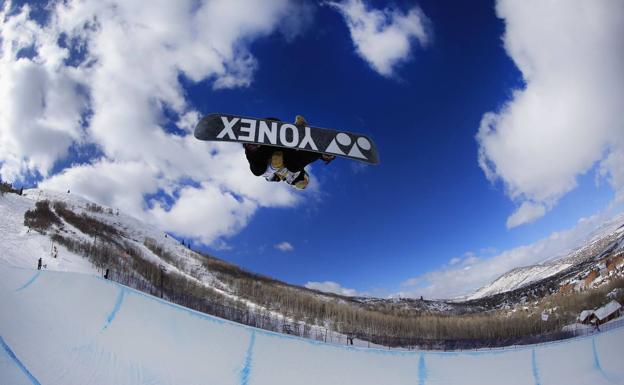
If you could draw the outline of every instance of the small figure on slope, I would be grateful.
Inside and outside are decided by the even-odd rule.
[[[274,182],[284,181],[293,187],[299,189],[305,189],[309,182],[309,177],[305,169],[307,165],[321,159],[327,164],[333,160],[335,156],[327,154],[323,154],[307,151],[248,143],[243,144],[247,159],[249,163],[251,172],[256,176],[263,176],[267,181]],[[295,124],[297,126],[307,125],[306,120],[301,116],[297,114]],[[266,118],[272,120],[280,120],[275,118]]]

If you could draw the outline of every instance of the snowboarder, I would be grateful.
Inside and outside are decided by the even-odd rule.
[[[39,258],[38,261],[38,270],[41,270],[42,266],[42,258]]]
[[[274,182],[284,181],[295,188],[300,189],[305,189],[309,182],[309,177],[304,167],[321,158],[327,165],[336,157],[332,155],[272,146],[248,143],[244,143],[243,146],[245,150],[246,157],[249,163],[251,172],[256,176],[263,176],[267,181]],[[296,115],[295,126],[306,126],[307,122],[302,116]],[[276,118],[267,118],[265,119],[280,121]]]

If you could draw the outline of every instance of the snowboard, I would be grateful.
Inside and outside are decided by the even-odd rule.
[[[323,128],[306,126],[297,126],[292,123],[274,120],[260,119],[228,114],[213,113],[202,118],[195,128],[194,134],[197,139],[208,141],[222,141],[260,144],[339,156],[372,164],[379,164],[379,159],[376,147],[373,141],[365,135]]]

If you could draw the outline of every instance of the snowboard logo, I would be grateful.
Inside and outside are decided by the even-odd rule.
[[[369,140],[364,137],[358,137],[354,142],[350,136],[344,133],[338,133],[325,150],[326,152],[338,155],[346,155],[352,157],[363,159],[368,159],[362,152],[362,150],[367,151],[371,150],[372,146]],[[343,152],[342,148],[346,148]]]
[[[293,124],[280,122],[268,122],[236,117],[229,119],[225,116],[221,116],[224,128],[217,134],[217,139],[222,139],[226,137],[230,140],[265,143],[275,145],[281,145],[285,147],[305,149],[308,148],[315,151],[319,150],[311,134],[310,126],[304,127],[304,135],[300,137],[299,128]],[[239,123],[239,133],[237,136],[234,128]]]

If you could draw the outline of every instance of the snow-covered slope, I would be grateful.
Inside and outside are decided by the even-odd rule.
[[[456,299],[460,301],[474,300],[518,289],[546,279],[566,270],[592,259],[598,260],[606,253],[618,249],[622,249],[624,245],[624,216],[620,215],[602,225],[594,231],[582,242],[580,247],[559,255],[555,258],[549,257],[543,262],[539,264],[515,268],[504,274],[492,282],[480,288],[470,295]]]
[[[42,195],[41,190],[28,190],[24,196],[9,193],[0,197],[0,259],[13,266],[32,268],[36,266],[39,258],[43,258],[44,262],[49,270],[71,271],[75,272],[96,273],[95,268],[85,259],[65,249],[55,258],[51,258],[52,243],[48,237],[33,231],[24,226],[24,212],[34,208],[38,196]],[[63,194],[58,194],[61,198]]]
[[[0,383],[9,385],[36,384],[86,385],[91,384],[432,384],[605,384],[624,384],[624,367],[620,363],[624,352],[624,328],[586,337],[548,344],[486,351],[452,352],[393,351],[336,346],[246,327],[189,310],[91,275],[15,268],[0,261]]]
[[[126,239],[142,249],[144,256],[159,264],[165,265],[168,271],[174,271],[193,279],[209,283],[212,278],[211,274],[202,267],[201,262],[193,252],[189,250],[174,238],[168,236],[156,227],[112,208],[102,207],[105,212],[95,212],[87,209],[88,205],[95,205],[94,203],[75,194],[37,189],[30,189],[24,191],[24,196],[18,196],[14,194],[6,194],[4,198],[0,200],[0,210],[4,210],[13,220],[13,226],[24,234],[26,230],[23,225],[25,211],[34,207],[36,202],[42,200],[47,200],[51,202],[63,202],[73,211],[79,214],[84,213],[121,231]],[[162,247],[173,255],[178,257],[174,264],[161,259],[145,247],[144,243],[147,238],[155,239]],[[20,240],[42,244],[50,250],[51,242],[49,238],[36,235],[36,232],[32,231]],[[65,222],[64,226],[76,237],[85,236]],[[50,256],[49,252],[43,254],[45,261],[52,262],[48,269],[57,270],[53,260],[45,257]],[[71,252],[67,251],[58,254],[62,256],[68,254],[71,259],[75,259]],[[67,265],[65,271],[76,271]],[[19,258],[14,262],[22,263]],[[195,273],[192,277],[190,271]]]
[[[549,277],[558,273],[568,268],[573,264],[565,263],[560,264],[544,265],[536,265],[514,269],[503,275],[490,284],[479,289],[465,299],[471,300],[485,297],[513,290],[529,284]]]

